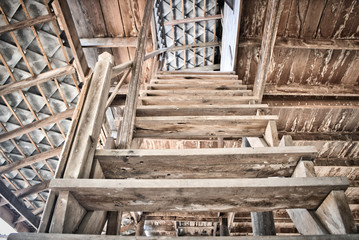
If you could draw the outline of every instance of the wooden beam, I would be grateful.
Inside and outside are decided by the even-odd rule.
[[[357,228],[352,214],[347,201],[344,191],[332,191],[326,198],[320,206],[315,212],[317,216],[329,231],[332,234],[344,234],[357,233]]]
[[[164,22],[163,26],[170,26],[182,24],[197,22],[207,21],[221,19],[222,17],[221,13],[216,15],[210,16],[206,16],[196,17],[192,18],[180,19],[169,21]]]
[[[0,208],[0,218],[13,228],[18,232],[28,232],[32,231],[32,229],[28,224],[21,222],[16,222],[16,219],[18,219],[18,217],[14,211],[5,206],[1,207]],[[26,220],[25,218],[24,222]],[[22,217],[21,215],[20,217]]]
[[[329,49],[338,50],[359,50],[359,40],[331,39],[307,39],[289,38],[277,37],[275,43],[274,48],[283,48],[306,49],[320,49],[325,50]],[[261,47],[261,38],[240,38],[238,47],[242,48],[249,47]]]
[[[78,240],[118,240],[119,236],[93,235],[67,234],[60,234],[20,233],[9,234],[8,240],[31,240],[35,239],[40,240]],[[283,236],[232,236],[234,237],[227,236],[226,239],[229,240],[357,240],[358,235],[354,234],[349,235],[333,235],[311,236],[287,236],[289,235]],[[130,236],[126,236],[125,239],[130,240],[154,240],[160,237],[148,237]],[[185,236],[180,239],[187,240],[198,240],[198,236]],[[219,237],[211,237],[201,236],[200,240],[215,240]],[[166,240],[178,240],[178,237],[167,237],[161,237],[161,239]]]
[[[42,119],[15,129],[2,134],[0,134],[0,142],[4,142],[5,141],[27,133],[31,132],[40,128],[42,128],[51,124],[54,124],[59,121],[67,118],[72,117],[73,113],[74,113],[74,109],[69,109],[62,112],[58,113],[47,118]]]
[[[0,27],[0,34],[25,28],[48,22],[49,22],[56,19],[56,16],[53,14],[49,14],[47,15],[39,16],[39,17],[31,19],[18,22]]]
[[[259,98],[259,104],[262,100],[266,80],[268,75],[269,67],[273,51],[280,19],[281,13],[283,9],[283,0],[270,0],[267,4],[267,8],[264,28],[263,33],[261,48],[261,57],[257,72],[255,81],[253,89],[254,95]]]
[[[122,211],[109,211],[108,214],[108,219],[107,224],[106,235],[120,235],[121,231]]]
[[[75,73],[75,69],[73,66],[69,65],[67,66],[48,71],[32,77],[27,78],[23,80],[0,86],[0,96],[3,96],[13,92],[19,91],[21,89],[28,88],[51,80],[57,78],[64,76],[73,74]]]
[[[144,15],[142,22],[140,31],[138,35],[138,41],[136,49],[130,82],[124,110],[123,120],[119,132],[118,144],[120,148],[129,148],[131,144],[133,134],[138,97],[142,67],[145,55],[147,34],[151,20],[153,9],[154,4],[154,0],[148,0],[146,4]]]
[[[21,199],[30,195],[47,190],[49,187],[49,182],[51,181],[47,181],[36,184],[32,186],[18,190],[13,193],[18,199]],[[6,205],[7,203],[8,202],[4,199],[1,199],[0,202],[0,206]]]
[[[221,211],[225,212],[244,211],[269,211],[277,209],[298,208],[316,209],[321,203],[324,197],[333,190],[346,190],[350,184],[346,177],[319,177],[317,178],[272,178],[269,182],[267,178],[221,179],[198,179],[194,181],[190,179],[53,179],[50,184],[50,188],[55,191],[70,191],[83,207],[89,210],[126,211],[142,211],[146,212],[165,211]],[[224,196],[219,202],[218,196]],[[181,196],[177,195],[180,190]],[[229,193],[232,197],[228,198]]]
[[[68,1],[56,0],[53,3],[53,8],[57,17],[59,23],[65,32],[67,40],[69,44],[73,54],[75,61],[77,71],[79,75],[80,81],[84,81],[90,69],[89,68],[83,51],[81,45],[77,32],[72,16],[69,6],[67,2]]]
[[[81,38],[80,40],[82,47],[87,48],[107,48],[128,47],[136,47],[137,43],[137,37],[109,37],[105,38]],[[147,39],[148,43],[147,44],[151,43],[151,39],[149,38]]]
[[[93,156],[97,143],[105,111],[105,107],[110,87],[110,79],[112,74],[113,58],[110,54],[105,52],[99,56],[99,60],[96,65],[85,101],[83,107],[74,139],[69,155],[66,168],[64,174],[64,178],[71,178],[88,177],[91,170]]]
[[[37,163],[56,156],[59,156],[61,152],[62,148],[60,147],[58,148],[57,148],[40,153],[33,156],[22,159],[18,161],[13,162],[2,166],[0,166],[0,174],[6,173],[28,166],[32,164]]]
[[[1,191],[0,192],[0,196],[7,201],[10,206],[20,215],[24,217],[30,225],[36,229],[38,228],[40,220],[40,218],[34,215],[25,205],[22,201],[18,199],[6,185],[1,181],[0,182],[0,187]]]
[[[276,235],[275,227],[274,223],[273,212],[269,211],[270,212],[251,212],[251,217],[253,236],[259,236]]]

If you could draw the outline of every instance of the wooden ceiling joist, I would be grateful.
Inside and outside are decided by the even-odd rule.
[[[107,48],[128,47],[136,47],[137,43],[137,37],[115,37],[111,38],[81,38],[80,40],[82,47],[86,48],[90,47],[101,48]],[[146,40],[148,41],[147,45],[151,44],[151,39],[149,38]]]
[[[29,27],[44,23],[49,22],[56,19],[56,16],[53,14],[50,14],[42,16],[35,18],[26,20],[11,24],[3,26],[0,27],[0,34],[21,29],[28,27]]]
[[[14,210],[15,209],[21,216],[25,217],[29,224],[31,224],[36,230],[38,227],[40,222],[40,218],[36,216],[26,207],[24,203],[17,198],[11,191],[11,190],[7,188],[5,184],[1,181],[0,182],[0,187],[1,191],[0,192],[0,196],[8,202]]]
[[[61,152],[62,147],[60,147],[44,152],[43,152],[33,156],[25,158],[21,160],[14,162],[1,166],[0,167],[0,172],[1,174],[16,170],[42,161],[47,161],[45,160],[53,157],[58,156],[59,156]]]
[[[277,37],[275,43],[274,48],[284,48],[307,49],[320,49],[327,50],[325,49],[342,50],[359,50],[359,40],[353,39],[349,40],[345,39],[305,39],[291,38]],[[238,47],[242,48],[247,47],[261,47],[261,38],[250,38],[246,39],[240,38]]]
[[[63,120],[72,116],[74,112],[74,109],[69,109],[62,112],[58,113],[51,116],[34,122],[30,124],[25,125],[16,129],[9,131],[0,135],[0,142],[4,142],[5,141],[16,137],[25,134],[30,133],[30,132],[49,125],[54,124],[59,121]]]

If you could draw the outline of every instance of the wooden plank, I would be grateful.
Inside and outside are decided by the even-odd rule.
[[[264,139],[268,145],[268,146],[273,147],[274,147],[278,146],[279,142],[278,138],[277,123],[274,121],[269,121],[264,134]]]
[[[24,217],[31,226],[36,229],[39,227],[39,223],[40,221],[39,217],[35,216],[25,205],[23,201],[20,201],[2,181],[0,181],[0,190],[1,188],[0,194],[1,198],[5,199],[8,203],[19,215]]]
[[[266,19],[264,27],[261,48],[261,57],[256,76],[253,89],[254,94],[259,98],[259,103],[262,101],[265,85],[269,70],[269,66],[273,52],[275,42],[280,19],[281,13],[283,9],[283,0],[271,0],[267,5]]]
[[[347,70],[344,75],[341,81],[342,84],[345,85],[350,86],[350,88],[351,88],[357,83],[359,78],[359,74],[357,70],[359,66],[359,54],[357,50],[355,58],[350,64],[350,66],[348,66]],[[358,92],[358,90],[355,91]]]
[[[104,115],[105,107],[110,87],[110,79],[112,74],[113,58],[110,54],[104,53],[100,55],[99,60],[96,66],[82,110],[81,116],[78,125],[72,146],[69,155],[66,168],[64,174],[64,178],[69,178],[88,177],[90,173],[93,155],[97,144],[97,140],[100,132]]]
[[[213,96],[242,96],[249,95],[253,92],[250,90],[199,90],[145,90],[140,92],[141,95],[152,96],[160,96],[175,95],[179,95],[200,96],[204,96],[208,95]]]
[[[106,235],[120,235],[121,231],[121,227],[122,213],[121,211],[112,211],[108,212],[108,219],[107,226]]]
[[[0,216],[4,222],[5,222],[14,229],[18,232],[29,232],[31,231],[30,226],[23,222],[20,222],[16,223],[15,221],[17,218],[16,214],[11,210],[8,207],[4,206],[5,207],[0,207]]]
[[[137,37],[106,37],[102,38],[81,38],[80,40],[82,47],[87,48],[107,48],[132,47],[136,47],[137,43]],[[150,40],[152,39],[147,39],[148,42],[152,41]]]
[[[162,90],[183,89],[190,89],[195,90],[193,89],[203,90],[207,90],[205,89],[212,90],[230,90],[247,89],[247,85],[229,84],[219,84],[215,83],[207,84],[191,84],[177,83],[173,83],[171,84],[148,84],[146,85],[148,89],[157,90]]]
[[[290,177],[297,163],[302,156],[310,158],[317,156],[315,147],[281,147],[279,148],[258,148],[242,149],[244,148],[204,149],[168,150],[139,150],[135,149],[127,150],[97,150],[94,158],[99,160],[105,175],[107,179],[124,178],[209,178],[226,178],[239,176],[244,177],[259,177],[282,176]],[[217,159],[221,159],[220,163]]]
[[[357,233],[357,228],[352,214],[347,201],[344,191],[332,191],[326,198],[316,211],[315,213],[319,219],[320,219],[324,226],[328,229],[331,234],[344,234]]]
[[[72,117],[73,113],[74,113],[74,109],[69,109],[62,112],[58,113],[51,116],[34,122],[23,126],[18,128],[4,133],[0,135],[0,142],[4,142],[5,141],[30,132],[49,125],[54,124],[59,121],[67,118]]]
[[[150,84],[178,84],[197,85],[202,85],[217,84],[219,88],[222,85],[241,85],[242,83],[243,82],[239,80],[221,79],[209,79],[211,78],[205,79],[200,79],[202,80],[196,79],[177,78],[175,79],[152,79],[150,82]]]
[[[144,105],[137,107],[136,117],[155,116],[199,116],[203,115],[212,116],[218,116],[225,115],[223,116],[234,115],[255,115],[258,108],[266,111],[268,106],[264,104],[255,104],[247,105],[249,104],[226,105],[221,105],[209,105],[205,106],[201,105],[179,106],[175,105]]]
[[[53,14],[49,14],[41,16],[35,18],[18,22],[0,27],[0,34],[25,28],[48,22],[49,22],[56,19],[56,16]]]
[[[217,15],[209,16],[203,16],[190,18],[182,19],[173,20],[169,21],[166,21],[162,24],[165,26],[170,26],[184,24],[189,23],[200,22],[213,20],[222,19],[222,18],[221,14],[215,14]]]
[[[231,96],[233,97],[227,96],[191,96],[176,95],[172,96],[148,96],[150,97],[144,96],[139,98],[142,102],[143,105],[193,105],[191,104],[198,105],[212,105],[217,104],[222,105],[231,104],[229,105],[240,104],[248,104],[249,101],[254,101],[258,99],[257,97],[249,96]]]
[[[91,240],[118,240],[119,236],[93,235],[67,234],[50,234],[28,233],[14,233],[9,235],[8,240],[31,240],[35,239],[42,240],[49,240],[47,239],[56,240]],[[357,235],[352,234],[350,235],[333,235],[311,236],[287,236],[289,235],[281,236],[233,236],[229,236],[225,239],[232,240],[357,240]],[[126,236],[126,239],[131,240],[151,240],[158,239],[158,237],[148,237],[130,236]],[[194,236],[192,237],[191,236],[180,237],[186,240],[198,240],[198,237]],[[211,237],[201,236],[201,239],[206,240],[215,240],[219,237]],[[171,237],[165,236],[160,239],[167,240],[175,240],[179,237]]]
[[[73,66],[69,65],[67,66],[48,71],[35,76],[30,77],[23,80],[0,86],[0,96],[2,96],[6,95],[10,93],[19,91],[21,89],[28,88],[32,86],[37,86],[35,85],[40,84],[51,80],[57,78],[68,75],[74,74],[75,70]]]
[[[203,79],[207,80],[208,79],[217,79],[226,80],[224,79],[230,80],[234,80],[238,79],[238,76],[236,75],[220,75],[202,74],[179,74],[161,74],[159,75],[155,75],[154,79],[178,79],[191,80],[195,79],[196,80]]]
[[[113,179],[55,179],[51,181],[50,188],[55,191],[70,191],[83,206],[88,210],[127,211],[143,211],[147,212],[162,211],[221,211],[226,212],[241,211],[264,211],[287,208],[301,208],[316,209],[331,190],[346,190],[349,185],[347,177],[321,177],[319,178],[272,178],[269,182],[267,178],[245,179],[198,179],[194,181],[190,179],[127,179],[123,180]],[[228,194],[233,196],[228,199]],[[103,198],[104,194],[108,197]]]
[[[136,122],[136,130],[135,137],[168,138],[186,138],[186,139],[215,137],[234,138],[248,136],[259,137],[263,135],[269,120],[276,120],[277,116],[259,116],[261,117],[253,116],[175,116],[173,117],[137,117]]]
[[[333,39],[309,39],[287,38],[277,36],[274,47],[277,48],[283,48],[306,49],[316,49],[329,50],[327,49],[336,50],[359,50],[359,40]],[[240,38],[238,48],[254,47],[261,47],[261,38]]]
[[[66,191],[67,192],[60,192],[56,203],[54,216],[52,219],[49,230],[50,233],[72,233],[76,231],[78,227],[86,213],[86,211],[78,202],[73,196],[70,192]]]
[[[133,134],[136,111],[140,82],[140,78],[142,69],[142,65],[144,60],[145,55],[147,34],[152,15],[153,10],[154,0],[150,0],[146,2],[145,11],[140,31],[138,35],[138,41],[131,76],[128,93],[126,100],[122,124],[118,132],[119,132],[118,144],[120,148],[125,148],[130,146],[132,139]]]
[[[75,26],[67,1],[63,1],[55,0],[53,3],[53,7],[58,20],[60,21],[65,31],[66,37],[73,53],[75,61],[77,71],[79,75],[80,80],[83,82],[89,71],[89,68],[84,54],[81,45]]]
[[[104,226],[106,222],[107,216],[107,212],[105,211],[88,211],[84,217],[76,232],[76,234],[95,234],[99,235],[103,232]]]
[[[207,74],[212,75],[233,75],[236,73],[233,71],[210,71],[212,72],[204,71],[196,71],[194,72],[188,69],[184,70],[176,71],[158,71],[156,75],[168,75],[169,72],[172,75],[180,74],[181,75],[187,74],[192,75],[203,75]]]
[[[30,165],[36,163],[40,162],[45,161],[50,158],[61,155],[60,154],[62,149],[60,146],[59,148],[57,148],[40,153],[33,156],[28,157],[2,166],[0,166],[0,174],[7,173]]]

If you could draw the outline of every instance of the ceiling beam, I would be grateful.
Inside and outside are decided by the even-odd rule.
[[[59,121],[67,118],[72,117],[73,113],[74,113],[74,109],[69,109],[62,112],[61,112],[44,119],[36,121],[30,124],[25,125],[16,129],[6,132],[0,135],[0,142],[4,142],[5,141],[30,132],[49,125],[54,124]]]
[[[11,171],[19,169],[32,164],[37,163],[56,156],[59,156],[61,153],[62,148],[60,147],[53,149],[48,151],[37,154],[33,156],[22,159],[18,161],[13,162],[2,166],[0,166],[0,174],[11,172]]]
[[[210,16],[205,16],[192,18],[180,19],[169,21],[164,22],[164,26],[170,26],[182,24],[197,22],[213,20],[221,19],[222,17],[221,13],[216,15]]]
[[[261,103],[263,95],[266,81],[269,71],[269,67],[271,60],[272,56],[278,28],[280,19],[281,13],[283,9],[283,0],[272,0],[267,3],[267,7],[265,21],[261,46],[261,54],[260,61],[256,75],[256,78],[254,84],[253,91],[254,95],[258,97],[258,102]]]
[[[27,208],[23,202],[19,200],[5,184],[1,181],[0,182],[0,189],[1,189],[0,193],[1,197],[5,199],[11,207],[15,210],[22,216],[36,229],[38,228],[40,220],[40,218],[36,216]]]
[[[137,43],[137,37],[108,37],[106,38],[81,38],[80,40],[82,47],[87,48],[91,48],[89,47],[96,48],[107,48],[128,47],[136,47]],[[147,40],[147,44],[151,44],[151,40],[149,37]]]
[[[0,207],[0,216],[6,223],[17,231],[20,232],[29,232],[32,230],[31,227],[26,224],[22,222],[16,222],[17,218],[16,214],[6,206],[2,206],[4,207]]]
[[[23,80],[0,86],[0,96],[3,96],[20,90],[21,89],[28,88],[35,85],[43,83],[56,78],[68,75],[74,74],[75,70],[73,66],[69,65],[64,67],[59,68],[31,77],[27,78]]]
[[[325,49],[342,50],[359,50],[359,40],[351,39],[353,40],[335,39],[307,39],[289,38],[277,37],[274,47],[279,48],[285,48],[308,49],[320,49],[327,50]],[[238,47],[244,48],[247,47],[261,47],[261,38],[240,38]]]
[[[56,19],[56,16],[53,14],[50,14],[46,15],[31,19],[22,21],[15,23],[3,26],[0,27],[0,34],[25,28],[48,22],[49,22]]]

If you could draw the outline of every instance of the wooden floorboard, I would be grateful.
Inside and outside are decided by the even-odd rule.
[[[246,104],[226,105],[217,105],[209,105],[205,106],[201,105],[180,106],[176,105],[142,105],[137,107],[137,117],[154,116],[218,116],[241,115],[256,115],[258,109],[265,111],[269,106],[265,104],[254,104],[250,105]]]
[[[147,83],[146,88],[154,90],[162,90],[183,89],[189,89],[196,90],[194,89],[201,90],[234,90],[247,89],[247,85],[229,84],[225,84],[215,83],[203,85],[197,84],[176,83],[171,83],[169,84],[148,84]]]
[[[250,101],[258,99],[253,96],[194,96],[176,95],[173,96],[143,96],[138,99],[142,101],[143,105],[189,105],[196,104],[194,105],[200,104],[204,105],[225,104],[244,104]]]
[[[178,90],[146,90],[141,92],[142,95],[151,96],[175,96],[179,95],[194,96],[244,96],[253,94],[251,90],[196,90],[180,89]]]
[[[153,78],[162,79],[175,79],[173,78],[180,79],[197,79],[195,80],[202,79],[238,79],[238,76],[236,75],[229,75],[223,74],[225,75],[220,75],[202,74],[204,75],[196,74],[159,74],[161,75],[157,75]]]
[[[243,178],[266,177],[289,177],[293,174],[294,169],[301,157],[314,158],[317,153],[315,147],[277,147],[275,148],[221,148],[199,149],[165,150],[140,150],[136,149],[126,150],[97,150],[95,158],[99,160],[103,171],[107,179],[122,178],[139,178],[143,179],[172,178],[235,178],[239,177]]]
[[[185,84],[200,85],[215,84],[219,85],[220,84],[226,84],[241,85],[243,81],[239,80],[225,79],[181,79],[178,78],[174,79],[152,79],[150,82],[150,84]]]
[[[125,211],[143,211],[147,212],[166,211],[219,211],[223,212],[242,211],[268,211],[278,209],[298,208],[315,209],[319,206],[327,195],[333,190],[346,190],[350,183],[346,177],[323,178],[284,178],[218,179],[165,179],[55,179],[50,182],[50,188],[54,191],[71,191],[80,204],[88,210]]]
[[[219,137],[229,138],[250,137],[261,137],[264,133],[268,123],[271,120],[277,121],[277,116],[265,115],[267,116],[187,116],[155,117],[137,117],[135,125],[136,131],[133,137],[142,138],[148,137],[153,138],[184,139],[189,139]]]

